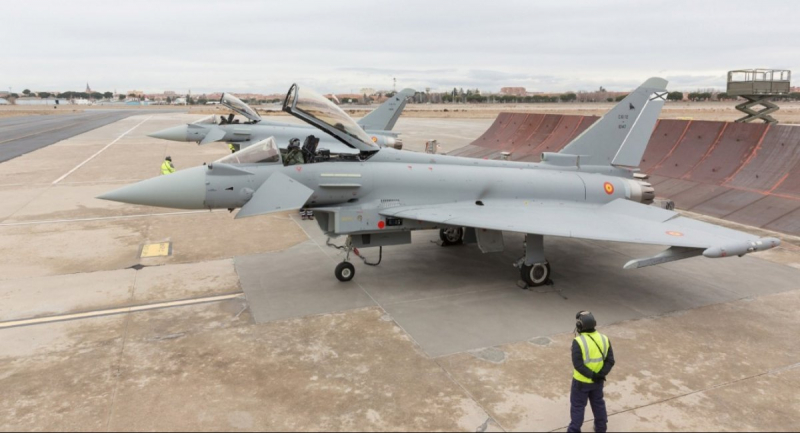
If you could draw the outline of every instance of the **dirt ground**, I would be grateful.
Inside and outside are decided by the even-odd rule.
[[[523,112],[593,116],[602,116],[616,103],[550,103],[548,104],[407,104],[401,116],[409,118],[455,118],[494,119],[500,112]],[[736,101],[724,101],[722,102],[669,102],[665,104],[660,117],[664,119],[675,119],[679,118],[697,120],[733,121],[745,115],[735,109]],[[800,124],[800,102],[779,102],[780,110],[772,115],[781,123]],[[378,106],[343,106],[344,111],[355,117],[362,117]],[[229,112],[222,107],[190,107],[190,114],[225,114]],[[287,116],[276,104],[257,106],[258,111],[263,115],[272,116]]]
[[[453,118],[476,119],[494,119],[500,112],[524,112],[554,114],[565,114],[591,116],[603,116],[615,103],[551,103],[547,104],[408,104],[401,115],[408,118]],[[204,114],[227,115],[230,111],[220,106],[156,106],[99,105],[75,107],[62,106],[55,110],[29,106],[0,106],[0,117],[75,113],[93,109],[138,109],[172,111],[186,111],[190,114]],[[714,102],[667,102],[659,118],[666,119],[679,119],[733,121],[744,116],[735,109],[736,102],[732,101]],[[772,115],[781,123],[800,124],[800,102],[777,102],[781,109]],[[353,105],[341,107],[351,116],[362,117],[377,107],[377,105]],[[254,106],[262,116],[289,116],[281,111],[278,104]]]

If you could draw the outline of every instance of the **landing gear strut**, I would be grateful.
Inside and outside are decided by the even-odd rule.
[[[447,246],[458,245],[463,243],[464,230],[460,227],[456,228],[446,228],[440,229],[439,234],[442,246]]]
[[[524,243],[525,249],[525,255],[514,265],[520,269],[520,276],[522,281],[529,287],[537,287],[553,283],[550,279],[551,272],[551,268],[549,263],[544,256],[543,235],[538,235],[526,234]]]

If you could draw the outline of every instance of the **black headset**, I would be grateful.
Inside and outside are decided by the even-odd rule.
[[[590,311],[584,310],[580,310],[576,315],[576,330],[579,332],[584,332],[584,330],[593,329],[596,327],[596,321],[593,315]]]

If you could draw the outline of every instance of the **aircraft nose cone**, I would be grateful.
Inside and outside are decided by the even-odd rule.
[[[169,128],[147,135],[150,137],[168,140],[177,141],[189,141],[188,127],[189,126],[185,125],[178,126]]]
[[[206,166],[199,166],[146,180],[114,190],[97,197],[99,199],[142,205],[186,209],[205,209],[204,205],[206,189],[205,178]]]

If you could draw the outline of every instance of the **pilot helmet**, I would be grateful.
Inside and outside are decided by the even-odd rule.
[[[580,332],[585,332],[594,330],[596,326],[596,321],[593,315],[590,311],[583,310],[576,313],[576,329]]]
[[[288,148],[291,149],[299,148],[300,144],[300,140],[297,138],[292,138],[289,143],[289,144]]]

